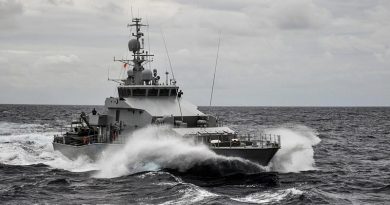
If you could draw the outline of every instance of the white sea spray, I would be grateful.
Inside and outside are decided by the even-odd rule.
[[[290,128],[279,128],[267,130],[270,133],[282,136],[281,137],[281,148],[276,154],[273,158],[269,166],[271,170],[279,172],[297,172],[310,170],[314,170],[315,168],[314,151],[313,146],[317,145],[321,140],[317,135],[316,131],[308,127],[300,125],[296,125]]]
[[[150,126],[145,128],[137,130],[129,136],[126,143],[122,149],[116,150],[106,151],[101,159],[97,163],[100,171],[94,176],[106,178],[116,177],[143,171],[154,171],[163,168],[168,168],[180,171],[185,171],[195,166],[205,162],[212,163],[217,166],[219,161],[224,161],[229,168],[240,166],[247,166],[258,170],[255,171],[262,172],[261,167],[242,159],[220,156],[211,151],[206,145],[196,143],[191,139],[187,139],[174,133],[168,126]],[[222,170],[225,167],[217,167]]]

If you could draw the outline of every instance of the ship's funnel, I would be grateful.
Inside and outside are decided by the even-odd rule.
[[[134,53],[140,50],[141,46],[140,47],[140,43],[139,41],[135,39],[131,39],[128,44],[129,51],[132,51]]]

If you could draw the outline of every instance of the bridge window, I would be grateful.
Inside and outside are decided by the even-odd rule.
[[[133,96],[145,96],[146,94],[146,90],[144,89],[134,89],[133,92]]]
[[[131,89],[127,88],[118,88],[118,92],[119,96],[125,98],[131,96]]]
[[[159,95],[162,96],[169,96],[169,89],[160,89],[160,91]]]
[[[171,96],[176,96],[177,94],[176,90],[177,91],[176,89],[171,89],[170,97]]]
[[[116,121],[119,121],[120,117],[120,110],[117,109],[116,112],[116,117],[115,115]]]
[[[129,97],[127,96],[132,96],[131,91],[131,89],[126,89],[125,92],[126,96]]]
[[[123,96],[124,93],[122,88],[118,88],[118,93],[120,97],[124,97]]]
[[[148,96],[157,96],[158,94],[158,89],[149,89],[148,92]]]

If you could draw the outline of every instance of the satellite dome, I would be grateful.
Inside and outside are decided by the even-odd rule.
[[[142,80],[147,81],[149,81],[153,79],[153,74],[151,70],[147,69],[143,70],[145,71],[142,71]]]
[[[132,68],[131,70],[130,68],[127,72],[128,77],[133,77],[134,76]]]
[[[140,50],[141,46],[140,47],[140,43],[139,41],[135,39],[131,39],[128,44],[129,51],[135,52],[139,50]]]

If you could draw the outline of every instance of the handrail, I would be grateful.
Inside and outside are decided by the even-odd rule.
[[[238,147],[249,147],[247,146],[254,148],[254,147],[267,148],[281,148],[281,139],[280,135],[274,134],[258,133],[257,135],[253,134],[240,135],[235,137],[245,144]],[[216,139],[219,140],[214,143],[210,143],[209,146],[214,147],[220,147],[220,143],[225,143],[226,147],[232,148],[237,146],[232,146],[232,142],[233,138],[229,138],[228,137],[229,141],[224,140],[223,142],[221,139],[221,135],[216,133],[208,133],[203,135],[204,138]],[[198,134],[198,137],[202,137],[202,134]]]

